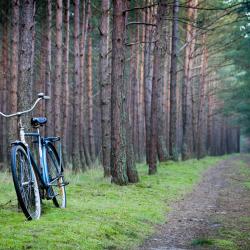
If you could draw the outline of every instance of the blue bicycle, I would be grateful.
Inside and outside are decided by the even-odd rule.
[[[17,116],[18,118],[18,124],[20,139],[11,144],[11,170],[14,184],[19,204],[23,212],[28,220],[39,219],[41,214],[41,199],[45,199],[52,200],[56,207],[65,208],[66,206],[66,195],[65,186],[68,184],[64,180],[62,161],[61,150],[60,137],[41,137],[39,129],[40,127],[46,124],[47,120],[45,117],[36,117],[31,119],[31,126],[37,131],[33,132],[26,132],[22,123],[22,115],[31,112],[41,100],[47,100],[51,98],[42,93],[38,94],[38,98],[29,110],[24,111],[13,114],[7,115],[0,112],[1,115],[7,118]],[[36,161],[35,154],[31,152],[31,148],[25,140],[26,137],[31,137],[35,140],[33,142],[38,151],[38,156]],[[58,142],[59,154],[55,146],[56,142]]]

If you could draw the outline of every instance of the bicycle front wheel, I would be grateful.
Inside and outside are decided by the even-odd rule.
[[[53,195],[53,202],[56,207],[65,208],[66,206],[66,193],[64,179],[62,168],[60,165],[60,159],[56,150],[52,143],[47,143],[46,148],[46,156],[48,171],[50,183],[50,189],[49,187],[52,197]]]
[[[11,168],[13,179],[14,184],[18,200],[18,201],[23,212],[29,221],[30,220],[35,219],[39,219],[41,214],[41,206],[40,197],[37,179],[32,165],[24,147],[21,145],[14,145],[11,150]]]

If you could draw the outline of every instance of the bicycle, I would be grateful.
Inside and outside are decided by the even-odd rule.
[[[68,183],[64,181],[61,151],[61,143],[59,143],[59,153],[54,145],[56,142],[60,142],[60,137],[42,137],[40,134],[40,128],[47,123],[47,119],[44,117],[35,117],[31,118],[31,125],[37,132],[25,132],[25,129],[22,123],[22,115],[31,112],[41,100],[47,100],[51,98],[40,92],[37,99],[30,109],[12,114],[7,115],[1,112],[0,115],[1,115],[7,118],[18,116],[18,127],[20,139],[12,143],[11,144],[11,170],[16,193],[19,204],[24,214],[28,220],[39,219],[41,214],[41,199],[52,200],[56,207],[65,208],[66,206],[66,192],[65,187]],[[24,138],[29,137],[35,138],[34,145],[37,145],[39,160],[36,161],[29,145]]]

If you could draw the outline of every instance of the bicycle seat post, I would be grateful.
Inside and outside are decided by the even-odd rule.
[[[19,115],[18,118],[18,125],[20,138],[21,142],[23,142],[26,146],[27,144],[25,140],[25,135],[24,128],[22,122],[21,115]]]

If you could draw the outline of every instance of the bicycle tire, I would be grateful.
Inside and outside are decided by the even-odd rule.
[[[27,154],[25,146],[19,145],[13,145],[11,151],[11,170],[15,189],[19,204],[24,214],[28,220],[39,219],[41,214],[41,204],[39,191],[37,178],[30,160]]]
[[[60,165],[60,159],[56,149],[53,144],[49,142],[46,146],[46,157],[49,176],[49,180],[53,185],[50,187],[52,192],[51,192],[53,197],[52,199],[55,206],[61,208],[66,208],[66,193],[64,179],[62,168]]]

